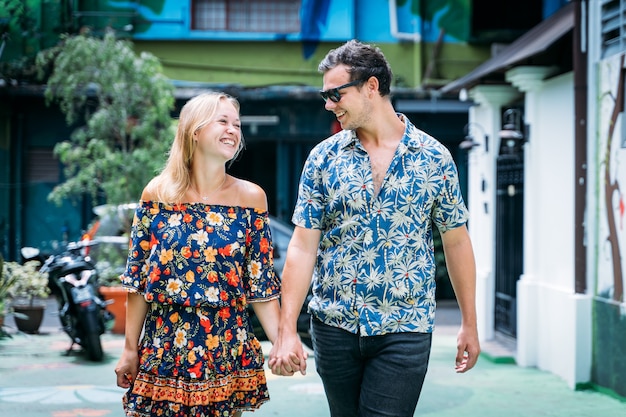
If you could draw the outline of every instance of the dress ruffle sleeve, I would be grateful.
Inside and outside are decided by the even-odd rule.
[[[153,218],[151,214],[150,205],[143,203],[136,208],[131,229],[130,236],[129,250],[125,272],[121,276],[122,286],[128,290],[134,292],[144,293],[146,286],[148,266],[148,259],[152,248],[150,227]]]
[[[249,302],[253,302],[266,301],[278,298],[280,294],[280,280],[275,271],[273,259],[273,243],[269,224],[270,220],[267,211],[262,211],[252,210],[250,217],[250,226],[248,230],[248,235],[246,239],[247,248],[246,263],[247,267],[244,273],[244,286],[247,298]]]

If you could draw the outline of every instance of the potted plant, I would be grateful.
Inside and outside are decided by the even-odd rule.
[[[92,224],[86,234],[97,243],[90,250],[90,256],[96,267],[101,294],[107,302],[107,309],[115,318],[111,333],[123,334],[125,330],[126,302],[127,292],[121,285],[120,275],[124,272],[128,255],[129,236],[136,203],[129,203],[117,205],[110,204],[94,207],[94,213],[98,216]]]
[[[97,245],[92,247],[92,258],[95,263],[96,270],[98,271],[98,281],[100,285],[100,293],[107,302],[107,310],[114,315],[115,318],[111,332],[117,334],[124,334],[125,330],[126,300],[127,291],[121,286],[120,275],[124,272],[128,243],[128,238],[119,237],[119,242],[111,241],[105,236],[96,237]]]
[[[7,313],[8,306],[9,292],[15,281],[16,277],[4,273],[4,259],[0,253],[0,336],[4,334],[4,319]]]
[[[48,274],[39,271],[40,261],[28,261],[22,265],[17,262],[3,262],[3,279],[9,279],[11,283],[7,290],[8,298],[10,302],[9,308],[14,317],[18,330],[28,333],[37,333],[42,322],[45,306],[40,300],[47,297],[50,293],[48,285]]]

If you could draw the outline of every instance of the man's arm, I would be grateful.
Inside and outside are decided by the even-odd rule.
[[[442,240],[448,273],[458,302],[462,318],[461,326],[457,338],[456,372],[461,373],[468,371],[476,364],[480,350],[477,328],[476,303],[476,268],[472,245],[466,226],[462,226],[442,233]]]
[[[321,234],[319,230],[296,227],[288,246],[285,265],[281,275],[281,311],[278,329],[278,336],[270,352],[269,366],[274,374],[291,376],[298,371],[305,375],[306,369],[306,359],[308,355],[304,350],[297,333],[297,320],[309,289],[314,269]]]

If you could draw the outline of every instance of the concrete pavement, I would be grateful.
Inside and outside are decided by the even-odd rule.
[[[454,306],[444,305],[439,308],[429,371],[415,416],[459,417],[523,417],[546,416],[589,417],[626,417],[626,401],[593,391],[573,391],[558,377],[540,370],[517,367],[507,355],[507,346],[486,344],[484,353],[475,369],[464,375],[454,373],[455,334],[458,327],[458,310]],[[69,338],[60,331],[54,307],[50,307],[39,335],[18,334],[8,320],[6,329],[12,336],[0,339],[0,417],[123,417],[120,399],[124,391],[115,385],[113,369],[123,345],[123,335],[107,334],[102,337],[106,357],[102,363],[89,362],[78,352],[64,353],[69,346]],[[268,370],[268,382],[271,400],[254,413],[244,413],[256,417],[323,417],[329,415],[322,386],[311,355],[306,376],[282,377],[274,376]],[[269,350],[269,345],[264,344],[264,349]]]

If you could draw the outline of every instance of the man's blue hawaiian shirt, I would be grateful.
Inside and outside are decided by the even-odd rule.
[[[435,139],[416,128],[403,114],[398,115],[406,124],[405,132],[388,169],[379,194],[375,197],[369,157],[353,131],[342,131],[318,144],[310,153],[302,172],[298,199],[292,220],[297,226],[320,229],[322,233],[313,280],[313,298],[309,306],[312,314],[324,323],[366,336],[400,332],[432,332],[434,325],[435,303],[435,259],[431,224],[435,224],[442,233],[465,224],[469,216],[459,186],[456,166],[448,149]]]

